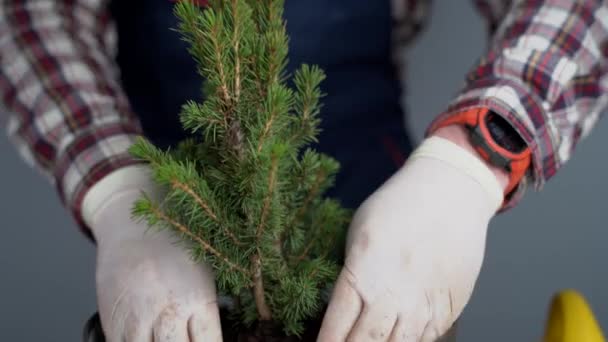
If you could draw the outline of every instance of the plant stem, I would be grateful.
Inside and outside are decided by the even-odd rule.
[[[273,108],[268,121],[266,122],[262,135],[261,135],[258,143],[257,152],[260,153],[262,149],[263,145],[264,142],[267,137],[275,119],[276,114],[276,110]]]
[[[257,253],[251,257],[251,261],[253,281],[253,293],[257,309],[261,320],[272,320],[272,315],[270,309],[267,304],[265,298],[265,293],[262,274],[261,252],[258,247]],[[269,210],[271,198],[272,198],[276,179],[275,178],[278,165],[276,156],[272,156],[272,163],[269,178],[269,191],[265,200],[260,222],[256,234],[257,242],[259,247],[260,241],[264,227],[266,223],[265,221]]]
[[[219,88],[221,92],[221,96],[227,108],[228,106],[229,108],[231,99],[229,93],[227,79],[222,60],[222,49],[219,43],[219,38],[218,27],[214,26],[211,31],[212,35],[211,36],[214,48],[215,56],[214,54],[216,66],[215,67],[219,75],[220,81]],[[224,113],[225,115],[228,113]]]
[[[266,224],[266,220],[270,209],[271,200],[274,195],[274,190],[276,182],[276,175],[278,164],[277,157],[273,155],[271,163],[271,167],[268,184],[268,193],[264,200],[264,205],[262,210],[260,222],[257,229],[256,234],[257,242],[259,243],[261,237]]]
[[[272,319],[272,314],[266,302],[265,298],[265,294],[263,282],[261,262],[259,255],[259,252],[251,257],[251,263],[253,268],[252,272],[253,276],[253,292],[254,298],[256,305],[257,310],[261,320],[268,321]]]
[[[291,230],[295,225],[301,218],[301,217],[307,210],[309,205],[317,194],[322,182],[326,176],[322,169],[317,172],[315,181],[308,193],[300,208],[299,208],[291,221],[280,234],[278,244],[283,248],[286,237],[290,234]]]
[[[234,28],[233,37],[235,65],[235,87],[234,91],[235,97],[235,101],[238,102],[239,101],[241,84],[240,75],[240,68],[239,45],[240,41],[239,40],[239,35],[240,33],[238,29],[239,27],[238,9],[237,0],[232,0],[232,11],[234,14]]]

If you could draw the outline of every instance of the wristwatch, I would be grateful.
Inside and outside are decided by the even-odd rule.
[[[509,182],[504,194],[507,198],[517,186],[526,173],[531,163],[531,151],[525,142],[509,122],[499,115],[485,107],[480,107],[461,111],[435,124],[433,130],[443,127],[458,124],[464,125],[467,129],[470,135],[470,141],[472,145],[483,159],[490,163],[507,171],[509,175]]]

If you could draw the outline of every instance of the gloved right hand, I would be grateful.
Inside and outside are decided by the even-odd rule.
[[[99,313],[106,340],[120,342],[169,342],[213,342],[222,340],[214,277],[210,267],[193,262],[185,249],[169,231],[149,229],[145,222],[136,222],[131,217],[132,204],[144,191],[151,196],[160,196],[159,190],[151,181],[148,169],[142,166],[129,166],[114,172],[97,183],[86,195],[83,205],[83,217],[91,228],[98,244],[96,279]]]

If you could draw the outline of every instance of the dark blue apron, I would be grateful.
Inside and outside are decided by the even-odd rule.
[[[285,17],[290,38],[289,73],[303,63],[317,64],[326,72],[327,78],[322,85],[322,91],[328,95],[323,99],[322,120],[322,132],[315,148],[336,158],[343,166],[329,195],[338,197],[346,207],[355,208],[399,167],[412,148],[406,133],[400,99],[402,90],[398,76],[391,61],[391,25],[390,0],[286,0]],[[121,68],[123,84],[134,109],[141,119],[147,137],[155,143],[164,147],[171,146],[186,136],[177,118],[181,105],[188,100],[201,100],[201,80],[195,71],[196,66],[179,34],[171,29],[178,26],[172,10],[173,3],[168,0],[117,0],[112,3],[111,8],[117,21],[119,36],[119,64]]]

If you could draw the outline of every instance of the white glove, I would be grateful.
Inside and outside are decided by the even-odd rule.
[[[132,166],[116,171],[99,182],[87,193],[83,205],[83,215],[93,232],[98,245],[96,278],[99,312],[106,339],[111,342],[166,342],[213,342],[222,340],[214,277],[209,268],[193,262],[183,246],[167,231],[149,230],[145,222],[137,223],[130,217],[133,203],[143,191],[152,196],[160,196],[146,169],[140,166]]]
[[[320,333],[318,341],[326,342],[351,341],[392,341],[420,342],[435,341],[451,327],[463,310],[471,295],[482,264],[488,223],[502,203],[502,189],[496,177],[476,156],[447,140],[436,136],[428,139],[414,152],[405,165],[365,202],[358,210],[349,229],[345,265],[336,284]]]

